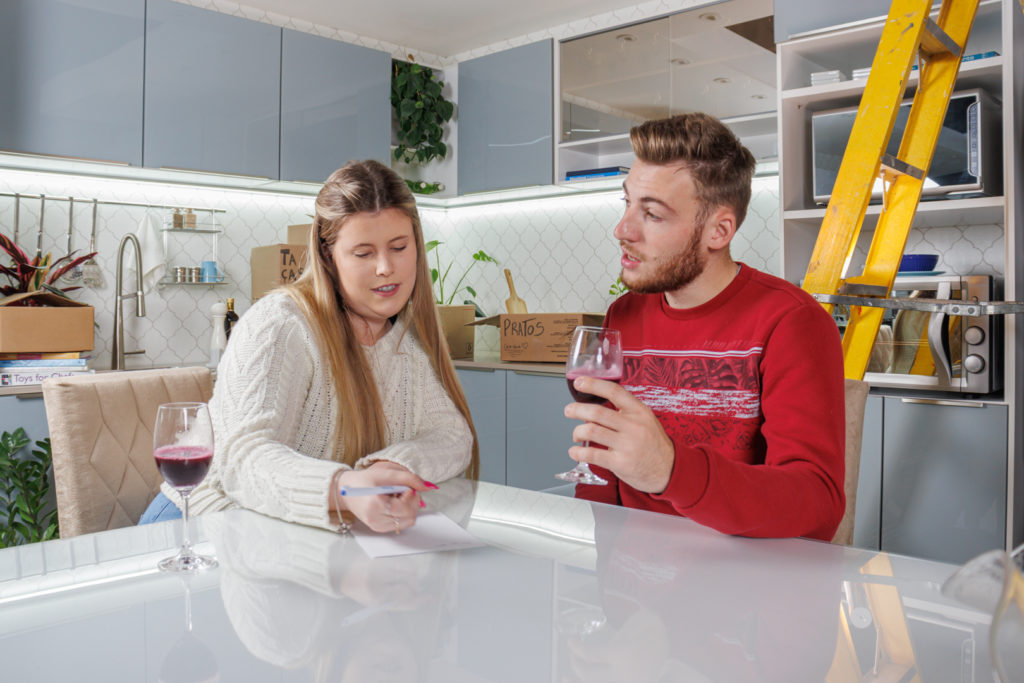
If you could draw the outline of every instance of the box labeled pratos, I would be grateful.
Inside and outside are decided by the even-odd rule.
[[[569,347],[575,327],[582,325],[600,326],[603,320],[603,314],[595,313],[538,313],[534,314],[501,314],[476,321],[471,325],[493,325],[499,328],[500,361],[549,362],[565,362],[568,357]]]

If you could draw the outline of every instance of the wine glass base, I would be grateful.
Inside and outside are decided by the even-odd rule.
[[[217,561],[211,557],[192,553],[188,554],[178,553],[159,562],[158,567],[160,571],[177,573],[182,572],[197,572],[213,568],[218,566]]]
[[[578,469],[574,469],[567,472],[556,474],[555,478],[560,480],[579,484],[598,485],[607,485],[608,481],[600,477],[589,471],[582,471]]]

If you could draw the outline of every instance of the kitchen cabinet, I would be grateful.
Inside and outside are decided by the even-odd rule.
[[[0,396],[0,432],[12,433],[19,427],[23,428],[30,441],[29,449],[35,448],[35,442],[49,437],[49,431],[43,398],[40,394]]]
[[[876,550],[880,548],[882,474],[883,420],[883,397],[878,395],[869,395],[866,401],[864,418],[855,516],[853,546],[861,548]]]
[[[549,39],[461,62],[458,71],[458,139],[456,149],[458,164],[458,190],[460,194],[535,185],[549,185],[553,179],[553,43]]]
[[[69,156],[142,165],[144,29],[145,0],[5,0],[0,3],[0,119],[0,149],[35,154]]]
[[[554,474],[570,469],[574,464],[566,452],[573,445],[572,431],[580,422],[563,417],[564,407],[572,401],[564,376],[540,375],[511,370],[507,373],[506,462],[507,485],[534,490],[544,490],[560,485]]]
[[[281,28],[168,0],[147,1],[144,107],[144,164],[148,167],[166,167],[275,178],[279,172]]]
[[[774,0],[774,33],[776,42],[783,42],[795,35],[872,18],[886,16],[890,8],[891,0],[861,0],[855,3],[820,2],[822,0]]]
[[[389,164],[391,110],[390,105],[391,58],[388,53],[285,28],[283,32],[281,52],[281,122],[280,179],[319,183],[347,161],[354,159],[374,159]]]
[[[480,480],[504,485],[506,479],[506,372],[487,368],[471,369],[460,367],[456,371],[468,403],[479,443],[480,471]]]
[[[1007,448],[1008,408],[1004,405],[962,402],[958,405],[944,405],[924,399],[885,397],[881,525],[881,550],[959,564],[983,552],[1003,547],[1006,532]]]

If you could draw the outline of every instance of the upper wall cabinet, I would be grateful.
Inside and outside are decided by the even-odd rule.
[[[0,149],[29,153],[62,155],[142,165],[142,107],[145,0],[2,0],[0,8]]]
[[[277,178],[279,171],[281,28],[167,0],[149,0],[146,21],[144,164],[149,167],[167,167]]]
[[[727,0],[663,17],[562,42],[559,53],[560,126],[556,178],[560,182],[585,178],[591,170],[631,166],[634,157],[628,135],[630,128],[645,121],[696,111],[712,114],[727,124],[759,160],[771,160],[778,156],[775,108],[776,72],[772,0]]]
[[[388,164],[390,137],[390,84],[391,56],[384,52],[286,29],[283,34],[281,72],[281,180],[321,182],[332,172],[351,159],[374,159]]]
[[[553,175],[552,139],[553,117],[553,41],[546,40],[459,63],[458,73],[458,189],[460,194],[525,186],[551,184]]]

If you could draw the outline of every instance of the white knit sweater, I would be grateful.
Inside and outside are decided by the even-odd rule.
[[[284,520],[331,529],[335,527],[329,515],[330,481],[336,472],[348,467],[332,460],[330,441],[338,404],[328,365],[322,360],[312,331],[294,300],[280,292],[260,299],[237,323],[217,370],[217,379],[210,408],[215,438],[215,456],[207,477],[190,497],[190,511],[198,513],[242,507]],[[428,481],[440,482],[462,473],[470,462],[472,439],[468,424],[452,402],[411,330],[398,321],[375,345],[363,347],[374,373],[387,424],[387,446],[358,460],[357,470],[379,460],[397,462]],[[165,482],[161,490],[178,504],[181,498]]]

